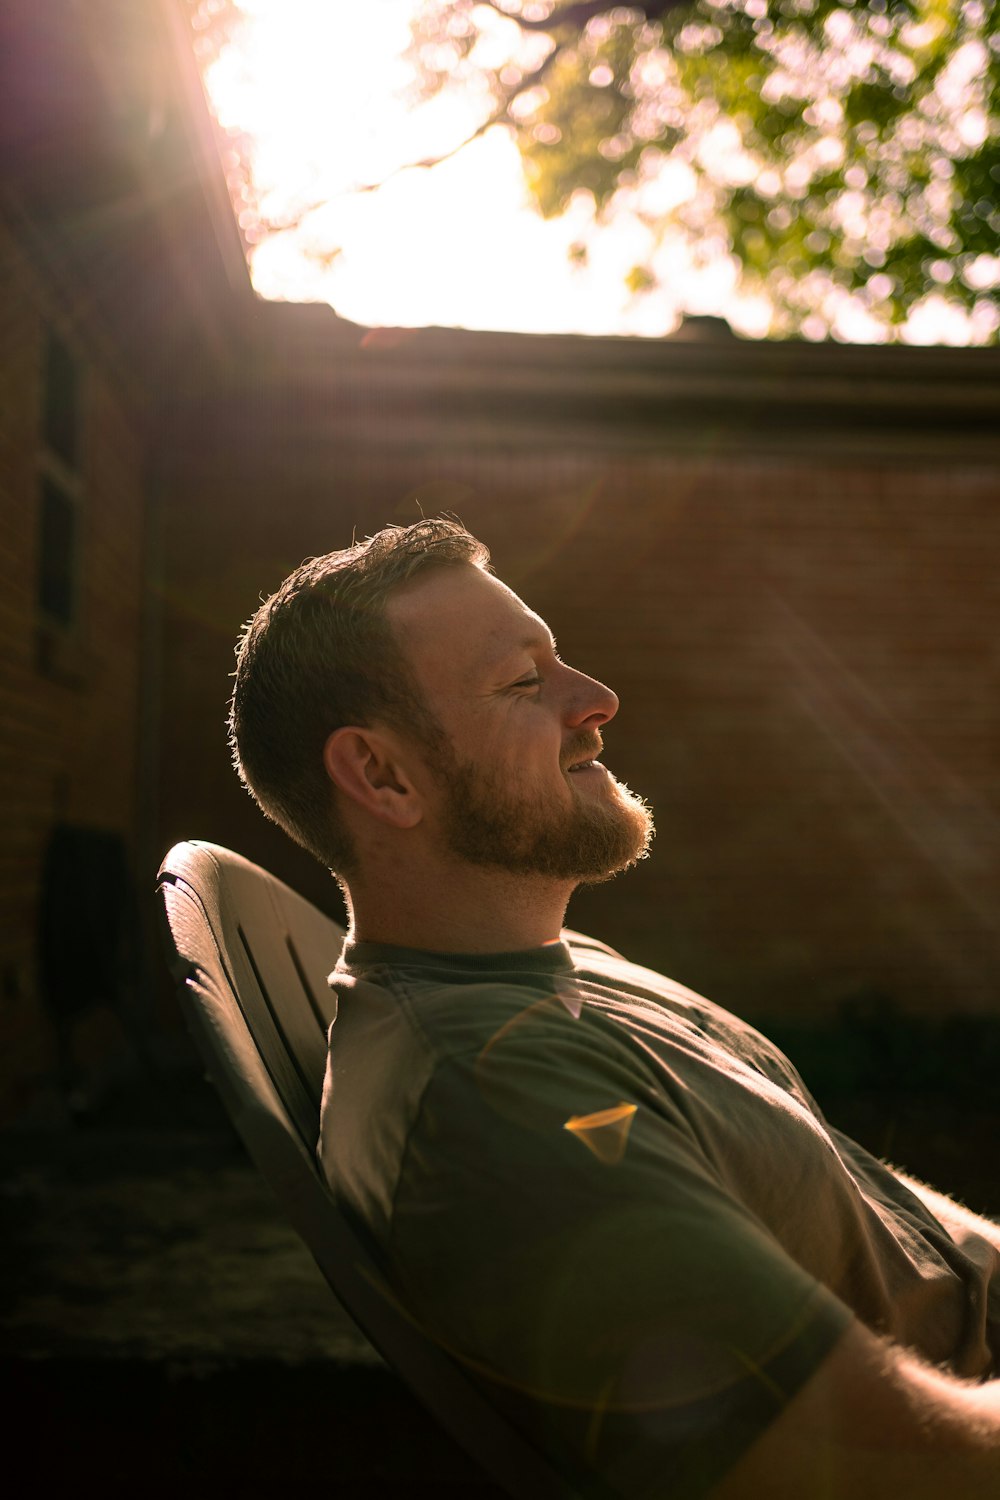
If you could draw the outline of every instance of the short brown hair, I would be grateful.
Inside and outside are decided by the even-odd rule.
[[[350,873],[356,866],[355,850],[337,814],[336,800],[323,764],[323,746],[333,730],[351,724],[368,726],[378,720],[406,730],[429,747],[441,742],[442,730],[423,698],[385,616],[386,599],[404,582],[431,568],[468,563],[487,569],[489,550],[455,520],[432,517],[406,527],[390,526],[350,548],[307,560],[290,575],[245,625],[237,642],[235,684],[228,718],[234,767],[266,816],[337,874]]]

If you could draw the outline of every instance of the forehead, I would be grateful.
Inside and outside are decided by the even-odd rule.
[[[512,656],[532,643],[552,640],[546,624],[518,596],[497,578],[472,565],[461,564],[433,569],[397,590],[387,602],[386,614],[398,641],[421,678],[432,678],[443,686],[445,678],[457,685],[502,669]]]

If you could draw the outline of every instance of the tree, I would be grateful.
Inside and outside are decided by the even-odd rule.
[[[773,333],[822,337],[837,330],[846,304],[865,311],[872,334],[891,337],[929,295],[944,299],[970,316],[973,337],[984,343],[998,338],[1000,278],[1000,0],[652,0],[627,6],[552,0],[424,0],[414,21],[411,57],[423,98],[445,89],[477,87],[485,100],[478,133],[503,123],[516,137],[536,205],[546,217],[563,213],[576,194],[588,194],[594,207],[590,236],[620,212],[636,213],[653,233],[652,253],[629,277],[635,295],[656,295],[659,252],[669,234],[682,233],[701,257],[735,254],[743,288],[767,297]],[[589,253],[586,239],[573,252],[581,259]]]

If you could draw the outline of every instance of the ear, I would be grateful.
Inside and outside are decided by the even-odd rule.
[[[415,827],[423,815],[423,802],[405,766],[405,759],[393,737],[376,728],[349,726],[333,731],[324,745],[323,758],[327,775],[338,789],[377,820],[400,829]]]

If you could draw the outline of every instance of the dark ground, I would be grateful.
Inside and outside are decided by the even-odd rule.
[[[99,1487],[103,1495],[275,1496],[325,1492],[338,1497],[498,1496],[385,1367],[342,1311],[247,1158],[180,1040],[163,1049],[154,1075],[123,1057],[92,1089],[85,1108],[72,1111],[44,1091],[29,1115],[0,1137],[3,1305],[0,1314],[9,1460],[18,1446],[36,1493],[67,1484]],[[938,1088],[921,1094],[862,1092],[823,1102],[832,1120],[874,1150],[986,1213],[1000,1217],[1000,1099],[995,1091],[974,1103]]]
[[[51,1095],[43,1096],[27,1118],[0,1136],[0,1254],[5,1292],[0,1331],[8,1462],[18,1446],[34,1492],[45,1495],[69,1484],[108,1495],[271,1496],[324,1493],[339,1497],[496,1497],[500,1494],[406,1392],[344,1313],[239,1144],[193,1060],[179,1042],[152,1077],[126,1061],[96,1087],[86,1109],[70,1112]]]

